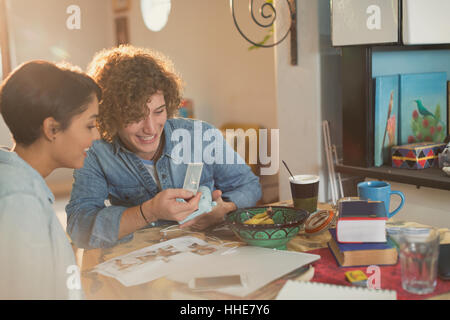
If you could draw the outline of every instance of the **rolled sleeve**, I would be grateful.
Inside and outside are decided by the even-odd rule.
[[[226,201],[230,201],[234,203],[237,207],[238,208],[242,208],[249,207],[255,205],[258,200],[259,200],[260,196],[257,195],[253,198],[258,198],[257,200],[253,200],[249,199],[247,194],[242,192],[238,190],[234,190],[234,191],[227,192],[222,194],[222,198]]]
[[[255,179],[252,178],[253,173],[250,171],[244,178],[244,180],[242,176],[240,177],[241,183],[232,183],[232,180],[225,184],[220,182],[216,183],[216,188],[222,191],[222,196],[225,200],[233,202],[238,208],[242,208],[254,206],[261,197],[262,196],[261,187],[259,183],[258,178],[254,176]]]
[[[97,210],[88,211],[89,204],[81,206],[76,209],[72,209],[69,204],[66,208],[68,216],[67,230],[73,242],[80,248],[90,249],[95,248],[104,248],[111,247],[120,243],[126,242],[132,239],[133,235],[129,235],[119,240],[118,237],[120,225],[120,221],[123,213],[127,208],[118,206],[112,206],[96,211]]]
[[[248,165],[244,163],[243,159],[229,146],[225,139],[221,138],[221,142],[223,146],[224,154],[233,153],[235,160],[239,159],[241,163],[225,164],[214,164],[214,172],[215,188],[222,191],[222,196],[225,200],[232,201],[239,208],[254,206],[261,197],[262,195],[261,186],[258,177],[253,173]]]
[[[69,203],[66,207],[67,217],[67,232],[70,236],[72,240],[78,247],[87,249],[105,247],[111,247],[119,243],[125,242],[132,239],[132,234],[119,240],[118,237],[121,218],[123,213],[128,208],[121,206],[112,206],[106,207],[105,202],[108,196],[108,189],[106,180],[98,166],[96,166],[95,158],[91,155],[86,158],[84,167],[74,171],[74,182]]]

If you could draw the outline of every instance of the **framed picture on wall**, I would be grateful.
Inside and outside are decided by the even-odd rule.
[[[113,9],[115,13],[119,12],[128,11],[130,8],[131,0],[112,0]]]
[[[122,44],[128,44],[129,42],[128,22],[128,18],[126,17],[119,17],[115,19],[116,40],[116,45],[118,46]]]
[[[180,117],[187,118],[192,118],[194,117],[194,113],[193,100],[188,98],[183,98],[178,109],[178,114]]]
[[[446,72],[429,72],[431,73],[403,74],[400,77],[400,106],[399,143],[401,145],[420,142],[444,142],[447,131],[447,108],[445,107],[447,103],[447,77]]]

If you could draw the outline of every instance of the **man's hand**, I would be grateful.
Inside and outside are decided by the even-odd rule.
[[[192,213],[197,210],[201,195],[199,191],[194,197],[192,192],[182,189],[165,189],[157,194],[155,197],[147,201],[142,204],[143,214],[150,220],[152,216],[157,220],[162,220],[160,219],[175,221],[179,222],[183,220]],[[186,199],[186,202],[180,202],[175,200],[178,198]]]
[[[233,211],[237,209],[236,205],[232,202],[224,202],[221,197],[222,193],[219,189],[212,192],[212,201],[215,201],[217,204],[212,210],[211,212],[203,214],[197,218],[187,222],[181,225],[180,228],[185,228],[190,227],[194,230],[203,230],[210,226],[217,224],[223,221],[226,214]]]

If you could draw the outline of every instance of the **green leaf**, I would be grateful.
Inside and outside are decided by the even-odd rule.
[[[272,25],[269,30],[267,35],[264,37],[262,41],[256,43],[256,45],[253,45],[248,48],[249,51],[260,48],[260,47],[261,46],[266,44],[269,39],[273,36],[274,30],[274,25]],[[258,46],[257,45],[260,45],[260,46]]]
[[[413,119],[411,125],[412,130],[415,135],[419,129],[419,124],[417,120]]]
[[[438,122],[441,118],[441,108],[440,104],[437,104],[435,112],[435,117]]]
[[[428,121],[428,125],[427,128],[429,129],[430,126],[434,126],[435,125],[435,121],[436,121],[434,117],[430,115],[426,115],[428,116],[424,116],[424,120],[426,119]],[[423,121],[422,122],[423,124]]]
[[[266,44],[269,39],[270,39],[272,35],[270,34],[268,35],[266,35],[263,40],[257,43],[257,44],[262,45]],[[254,50],[252,49],[260,48],[258,46],[254,45],[250,47],[249,50]]]
[[[420,130],[420,132],[422,135],[422,141],[423,141],[425,137],[429,134],[429,130],[428,126],[427,128],[425,128],[422,126],[421,125],[419,132]]]

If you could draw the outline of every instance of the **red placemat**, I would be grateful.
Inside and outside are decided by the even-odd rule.
[[[313,263],[315,269],[315,273],[312,282],[317,282],[340,285],[351,286],[345,277],[345,272],[355,270],[361,270],[367,274],[366,271],[367,267],[339,267],[334,257],[328,248],[323,248],[310,251],[308,253],[321,255],[321,259]],[[415,300],[424,299],[445,293],[450,292],[450,281],[444,281],[438,278],[436,287],[433,293],[426,295],[418,295],[410,293],[404,290],[401,285],[401,277],[400,262],[395,265],[389,266],[380,266],[381,281],[380,285],[382,289],[397,291],[397,300]]]

